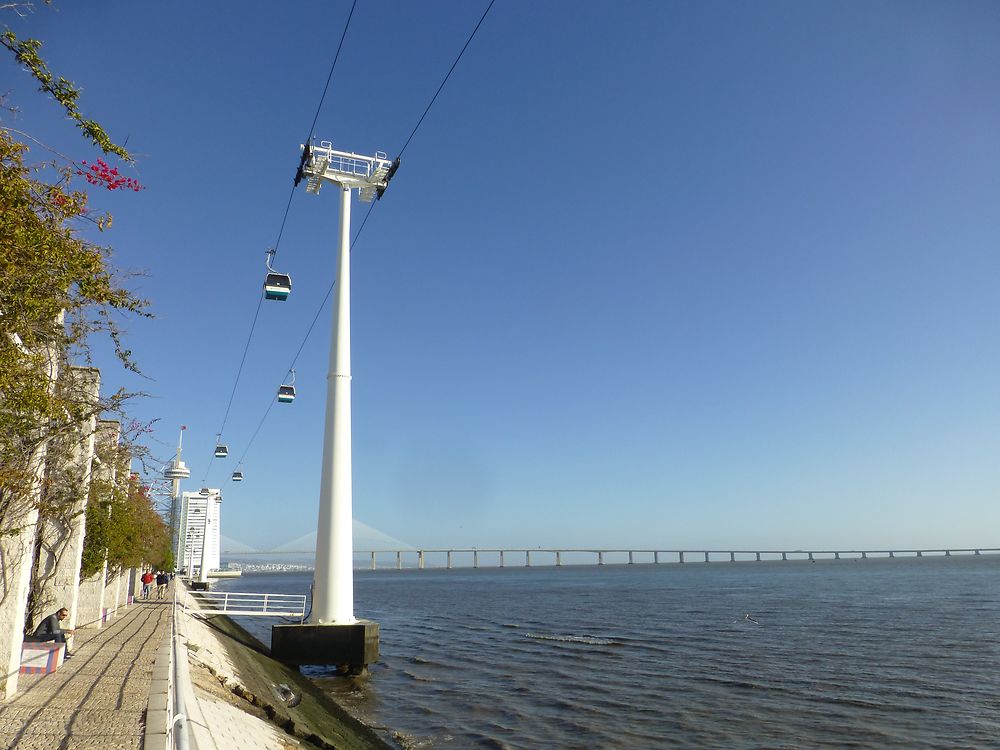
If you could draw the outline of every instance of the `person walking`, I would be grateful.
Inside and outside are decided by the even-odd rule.
[[[163,571],[159,571],[156,576],[157,592],[157,599],[161,600],[165,598],[166,591],[169,580],[168,575]]]
[[[142,589],[142,599],[147,600],[150,594],[152,585],[155,578],[154,574],[150,571],[146,571],[141,577]]]
[[[61,627],[61,622],[69,617],[69,609],[62,607],[54,613],[45,618],[38,626],[33,633],[33,639],[37,642],[53,641],[57,643],[66,644],[66,633],[72,634],[76,631],[72,629],[64,631]],[[69,659],[72,655],[67,648],[65,656]]]

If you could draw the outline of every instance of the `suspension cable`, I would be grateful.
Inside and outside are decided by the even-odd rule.
[[[447,82],[496,1],[491,0],[446,74],[397,155],[401,156],[408,146]],[[312,320],[289,366],[288,372],[294,367],[305,346],[314,328],[317,321],[330,298],[337,280],[334,279],[327,291]],[[241,456],[238,466],[243,463],[273,406],[276,400],[272,397],[269,404]],[[363,220],[350,245],[349,251],[353,252],[354,246],[358,239],[374,209],[376,202],[373,200]],[[337,57],[341,49],[338,47]],[[316,117],[312,125],[315,127]],[[350,12],[353,14],[354,6]]]
[[[261,293],[254,315],[222,423],[218,433],[220,441],[224,431],[245,363],[250,344],[252,340],[264,295]],[[330,86],[357,2],[354,0],[343,30],[342,35],[320,98],[310,129],[306,144],[310,142],[317,121]],[[278,235],[274,246],[271,252],[271,262],[276,257],[295,193],[294,183],[283,213]],[[214,452],[202,480],[204,486],[214,463],[215,457]]]
[[[493,6],[495,0],[490,0],[490,2],[467,40],[427,106],[425,110],[414,127],[406,141],[398,153],[397,157],[401,156],[406,149],[450,77],[452,73],[481,26],[487,15]]]

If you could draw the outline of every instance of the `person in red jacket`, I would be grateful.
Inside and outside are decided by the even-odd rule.
[[[148,599],[151,591],[153,581],[156,579],[152,572],[148,571],[141,576],[142,588],[142,599]]]

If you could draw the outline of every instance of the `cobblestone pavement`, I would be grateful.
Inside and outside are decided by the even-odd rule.
[[[0,748],[24,750],[138,750],[142,748],[145,717],[155,652],[163,637],[169,637],[171,610],[169,600],[138,601],[126,610],[120,609],[111,624],[100,630],[78,630],[75,637],[75,655],[51,675],[20,675],[17,693],[10,702],[0,705]]]

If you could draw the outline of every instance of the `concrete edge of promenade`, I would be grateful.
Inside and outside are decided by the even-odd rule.
[[[195,742],[200,750],[215,747],[222,750],[257,747],[288,747],[289,734],[302,745],[331,750],[400,750],[389,733],[376,730],[355,718],[300,672],[271,658],[268,648],[230,618],[223,615],[197,616],[181,610],[178,635],[188,654],[194,688],[185,701]],[[151,689],[150,708],[158,711],[148,717],[159,724],[155,727],[147,720],[147,733],[166,729],[167,717],[165,711],[160,725],[159,700]],[[188,597],[186,587],[178,578],[176,595],[181,606],[186,600],[191,610],[197,610],[197,603]],[[206,677],[217,682],[219,687],[209,691],[200,684]],[[228,701],[223,701],[218,694],[219,689],[228,693]],[[160,685],[154,665],[154,686],[159,690]],[[169,661],[169,642],[162,654]],[[146,750],[153,750],[155,743],[147,743]],[[244,716],[233,716],[234,707]],[[166,685],[162,694],[166,700]]]

